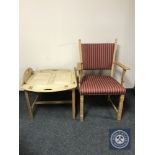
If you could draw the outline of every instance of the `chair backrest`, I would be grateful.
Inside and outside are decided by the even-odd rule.
[[[88,43],[86,44],[81,44],[80,47],[82,60],[81,60],[83,65],[83,69],[87,70],[96,69],[111,69],[112,67],[113,57],[115,57],[116,45],[116,43]]]

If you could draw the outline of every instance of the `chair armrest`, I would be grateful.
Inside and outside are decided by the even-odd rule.
[[[125,65],[115,61],[115,62],[112,63],[122,68],[123,70],[121,76],[121,82],[120,82],[123,87],[124,79],[124,77],[127,70],[130,70],[130,68],[126,66]]]
[[[130,68],[126,66],[125,65],[120,63],[121,62],[113,62],[114,64],[120,67],[124,70],[130,70]]]

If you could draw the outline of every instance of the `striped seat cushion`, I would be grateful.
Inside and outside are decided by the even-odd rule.
[[[101,44],[95,43],[97,44],[81,44],[82,53],[83,69],[89,70],[90,69],[111,69],[113,57],[114,49],[115,44],[113,43],[99,43]]]
[[[80,93],[81,95],[94,94],[125,94],[125,90],[126,91],[124,87],[113,78],[109,76],[92,75],[87,76],[83,77],[83,78],[81,82],[80,89]]]

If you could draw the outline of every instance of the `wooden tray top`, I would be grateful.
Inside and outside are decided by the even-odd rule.
[[[36,92],[54,92],[67,90],[72,89],[77,87],[76,76],[75,77],[75,72],[70,70],[51,70],[53,69],[39,70],[34,71],[30,68],[28,68],[25,72],[23,78],[22,87],[24,90]]]

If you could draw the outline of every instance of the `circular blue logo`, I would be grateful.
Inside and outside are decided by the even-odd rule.
[[[116,131],[112,133],[110,140],[111,143],[114,148],[121,149],[125,148],[129,143],[129,137],[127,133],[128,132],[126,132],[122,130],[116,130]]]

